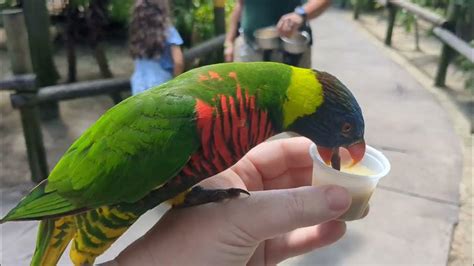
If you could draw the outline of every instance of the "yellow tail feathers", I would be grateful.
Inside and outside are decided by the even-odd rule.
[[[75,233],[75,225],[72,216],[64,216],[66,217],[55,218],[42,220],[39,225],[38,236],[37,235],[36,248],[31,263],[32,266],[43,266],[56,265],[65,249]]]
[[[104,206],[102,207],[74,215],[42,220],[40,223],[35,252],[31,262],[31,266],[45,266],[56,265],[69,242],[72,241],[70,257],[74,265],[92,265],[97,257],[110,247],[138,218],[141,213],[135,213],[123,210],[117,206]]]
[[[97,257],[105,251],[137,220],[138,216],[130,212],[122,211],[118,206],[110,207],[105,206],[76,215],[74,217],[77,230],[71,246],[70,258],[75,265],[92,265]]]

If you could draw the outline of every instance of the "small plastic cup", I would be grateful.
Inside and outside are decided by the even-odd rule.
[[[335,170],[330,166],[325,164],[317,151],[316,144],[310,145],[310,154],[313,160],[313,173],[312,182],[313,186],[336,185],[344,187],[348,190],[352,197],[352,202],[350,207],[338,220],[348,221],[360,219],[364,214],[371,196],[381,178],[387,175],[390,170],[390,164],[387,158],[379,151],[372,147],[367,145],[364,157],[353,169],[347,168],[355,173],[349,173],[345,172],[345,165],[351,164],[348,155],[341,152],[341,159],[342,171]],[[360,174],[356,169],[361,169]]]

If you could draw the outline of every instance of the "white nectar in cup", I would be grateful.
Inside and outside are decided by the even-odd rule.
[[[333,169],[330,165],[325,164],[317,151],[316,144],[310,145],[310,154],[313,160],[313,176],[312,183],[314,186],[335,185],[344,187],[348,190],[352,197],[352,203],[350,207],[338,220],[349,221],[359,219],[362,217],[368,205],[369,200],[380,179],[388,174],[390,170],[390,164],[387,158],[379,151],[372,147],[367,145],[365,154],[362,160],[355,165],[351,165],[350,157],[344,154],[344,150],[341,150],[341,171]]]

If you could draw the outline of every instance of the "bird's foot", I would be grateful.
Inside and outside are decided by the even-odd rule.
[[[173,204],[173,208],[184,208],[214,202],[220,202],[226,199],[236,198],[242,194],[251,195],[248,191],[239,188],[217,189],[206,189],[199,186],[195,186],[190,191],[185,194],[183,200],[180,202]]]

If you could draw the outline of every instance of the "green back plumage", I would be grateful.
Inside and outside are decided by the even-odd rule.
[[[236,86],[240,86],[241,90],[246,92],[252,96],[255,94],[258,108],[269,111],[269,114],[276,127],[281,127],[283,121],[282,104],[285,99],[287,90],[291,81],[292,67],[280,63],[264,62],[255,62],[253,63],[228,63],[206,66],[189,71],[160,87],[164,89],[170,88],[174,91],[179,91],[179,94],[188,95],[201,100],[213,106],[219,105],[214,101],[217,95],[230,95],[236,98]]]

